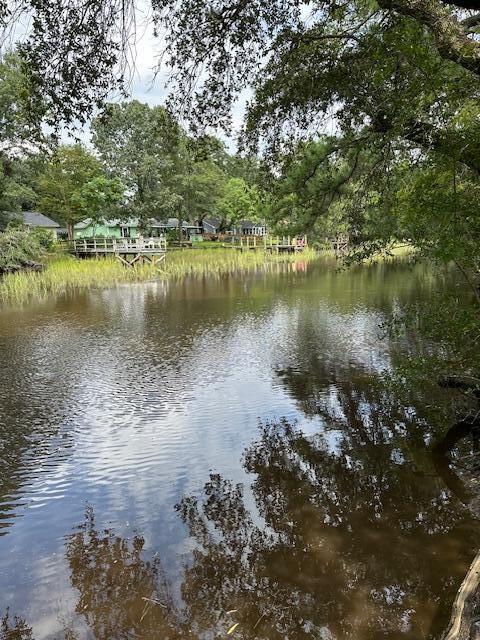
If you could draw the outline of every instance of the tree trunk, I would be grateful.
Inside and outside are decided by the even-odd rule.
[[[181,216],[181,214],[179,214],[178,221],[177,233],[178,233],[179,246],[182,246],[183,236],[183,220]]]
[[[478,637],[474,628],[475,618],[474,614],[475,608],[475,597],[478,596],[478,590],[480,582],[480,552],[478,552],[470,567],[458,592],[453,605],[450,623],[443,640],[474,640]]]

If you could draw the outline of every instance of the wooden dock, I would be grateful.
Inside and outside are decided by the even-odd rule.
[[[232,247],[242,251],[247,251],[260,249],[270,253],[295,253],[304,251],[308,246],[306,236],[298,237],[287,236],[283,237],[278,236],[274,237],[270,236],[242,236],[237,238],[233,237]]]
[[[149,263],[157,266],[166,259],[167,243],[164,237],[158,238],[86,238],[73,240],[70,244],[70,252],[75,254],[78,257],[90,257],[113,256],[126,266],[132,267],[136,264]]]
[[[271,253],[295,253],[302,252],[306,249],[308,245],[306,236],[298,237],[285,236],[281,237],[277,236],[278,237],[265,237],[265,250]]]

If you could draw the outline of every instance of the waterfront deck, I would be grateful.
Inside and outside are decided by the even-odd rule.
[[[271,237],[265,238],[265,251],[272,253],[295,253],[302,252],[306,249],[308,245],[306,236],[298,238],[289,236],[285,237]]]
[[[275,236],[242,236],[233,240],[232,247],[243,251],[255,250],[259,249],[271,253],[295,253],[304,251],[308,246],[306,236],[300,238],[288,236],[283,237]]]
[[[136,238],[132,239],[128,238],[89,238],[73,240],[70,244],[70,252],[74,254],[78,257],[90,257],[113,256],[126,266],[131,267],[138,263],[149,263],[158,265],[165,260],[167,248],[166,240],[163,238]]]

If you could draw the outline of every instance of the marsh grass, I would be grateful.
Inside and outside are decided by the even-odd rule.
[[[308,250],[300,254],[266,255],[260,251],[242,252],[230,249],[207,249],[200,251],[189,250],[168,252],[165,263],[158,269],[150,265],[137,265],[133,268],[127,268],[113,258],[79,260],[71,256],[54,257],[46,262],[43,272],[33,272],[25,271],[7,275],[0,279],[0,301],[8,303],[21,303],[31,299],[40,299],[52,294],[57,294],[80,289],[117,286],[124,283],[149,281],[159,279],[172,279],[177,280],[187,276],[218,276],[256,269],[269,265],[305,262],[315,257],[315,252]]]

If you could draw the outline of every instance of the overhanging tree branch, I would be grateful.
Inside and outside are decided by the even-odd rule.
[[[405,130],[403,137],[407,140],[416,144],[420,147],[426,149],[434,150],[448,155],[447,151],[448,147],[440,132],[433,126],[428,123],[422,122],[413,122],[409,128]],[[458,151],[457,160],[476,173],[480,175],[480,162],[477,153],[467,145]]]
[[[480,25],[480,13],[478,13],[465,19],[461,22],[462,26],[468,31],[472,29],[478,25]]]
[[[478,9],[478,0],[440,0],[445,4],[453,6],[464,9],[469,9],[474,10]]]
[[[443,4],[448,4],[469,9],[474,8],[478,9],[478,2],[448,2],[444,3],[440,0],[378,0],[379,6],[384,9],[391,10],[414,19],[425,25],[432,33],[435,38],[438,50],[441,56],[458,64],[475,74],[480,75],[480,43],[470,38],[463,25],[452,12]]]

